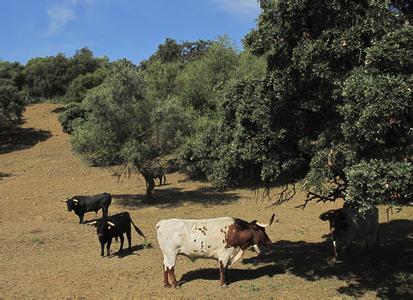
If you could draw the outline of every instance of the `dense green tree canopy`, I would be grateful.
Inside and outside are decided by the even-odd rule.
[[[2,61],[0,61],[0,128],[3,130],[4,127],[11,124],[12,121],[16,120],[20,120],[24,107],[26,103],[26,98],[24,92],[21,90],[24,82],[23,75],[23,66],[18,63],[13,63]]]
[[[245,46],[256,55],[267,58],[267,72],[265,77],[234,80],[225,87],[220,108],[221,114],[216,126],[202,133],[184,153],[183,158],[191,169],[204,174],[221,186],[246,182],[270,184],[294,183],[303,178],[308,195],[307,200],[327,201],[342,198],[362,206],[379,203],[402,204],[411,196],[413,183],[411,153],[412,131],[412,44],[411,7],[404,1],[281,1],[264,0],[259,2],[262,8],[257,27],[245,39]]]

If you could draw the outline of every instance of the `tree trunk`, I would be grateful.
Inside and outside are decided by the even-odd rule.
[[[145,178],[146,184],[147,182],[146,196],[148,200],[152,200],[153,198],[152,193],[153,189],[154,191],[155,183],[153,178]]]
[[[149,170],[143,168],[138,170],[141,173],[145,180],[146,184],[146,196],[147,200],[151,200],[153,199],[152,192],[153,191],[155,186],[155,182]]]

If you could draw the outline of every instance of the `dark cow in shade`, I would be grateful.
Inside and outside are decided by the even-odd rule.
[[[348,206],[338,209],[330,210],[320,215],[320,219],[324,221],[329,221],[330,228],[330,232],[322,237],[332,237],[334,256],[334,261],[338,259],[339,254],[338,249],[349,249],[351,243],[355,240],[360,240],[365,241],[367,247],[371,246],[374,244],[378,244],[379,235],[378,234],[379,225],[378,210],[376,207],[372,207],[366,210],[362,211],[356,208],[352,208]]]
[[[128,240],[128,249],[131,250],[131,224],[132,224],[136,232],[141,236],[146,239],[145,235],[143,233],[134,223],[130,217],[130,214],[127,212],[123,212],[111,216],[102,218],[97,220],[87,222],[88,225],[93,225],[97,227],[97,233],[98,237],[101,247],[101,256],[104,257],[104,245],[107,244],[107,256],[110,257],[110,249],[112,238],[120,237],[120,247],[119,252],[123,252],[124,234],[125,232]]]
[[[259,254],[261,246],[272,243],[270,239],[266,233],[265,228],[273,223],[275,215],[273,214],[269,224],[263,224],[255,220],[251,222],[246,221],[229,217],[225,217],[210,219],[191,220],[181,219],[171,219],[159,221],[156,225],[157,235],[159,246],[163,253],[164,277],[164,287],[170,287],[168,280],[168,274],[174,287],[178,286],[174,271],[177,255],[183,255],[188,257],[192,260],[199,258],[211,258],[219,261],[220,279],[221,286],[227,286],[227,280],[226,275],[228,266],[234,263],[241,258],[244,252],[251,247]]]
[[[68,213],[73,210],[75,214],[79,216],[79,223],[83,223],[84,214],[87,212],[91,212],[93,211],[97,213],[102,208],[103,217],[107,217],[108,213],[108,209],[111,203],[112,199],[111,194],[107,193],[102,194],[87,196],[81,196],[77,195],[63,201],[67,204]]]

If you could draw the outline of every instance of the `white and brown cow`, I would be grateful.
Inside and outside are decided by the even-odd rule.
[[[174,287],[178,286],[174,271],[177,255],[182,255],[186,256],[192,260],[199,258],[209,258],[219,260],[220,278],[220,282],[222,286],[227,286],[226,275],[227,267],[235,262],[242,257],[244,251],[251,247],[259,254],[261,245],[271,244],[271,240],[265,232],[265,228],[273,223],[275,215],[273,214],[269,224],[264,224],[257,221],[248,222],[243,220],[229,217],[225,217],[210,219],[191,220],[187,219],[169,219],[159,221],[156,225],[157,235],[159,246],[163,253],[164,258],[163,262],[164,268],[164,286],[169,288],[168,274]]]

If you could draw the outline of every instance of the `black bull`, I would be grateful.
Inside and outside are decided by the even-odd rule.
[[[107,193],[102,193],[104,194],[100,194],[89,196],[81,196],[77,195],[65,200],[69,212],[73,210],[79,218],[79,223],[83,223],[84,214],[87,212],[91,212],[93,211],[97,213],[102,208],[103,217],[108,217],[108,209],[111,203],[112,199],[111,194]]]
[[[124,234],[125,232],[128,240],[128,249],[131,250],[131,224],[132,224],[136,232],[141,236],[146,239],[145,235],[143,233],[134,223],[130,217],[130,214],[127,212],[123,212],[107,217],[96,220],[85,222],[89,225],[93,225],[97,227],[97,233],[98,237],[101,247],[101,256],[104,256],[104,245],[107,244],[107,256],[110,256],[110,249],[112,238],[120,237],[120,247],[119,252],[123,252]]]

